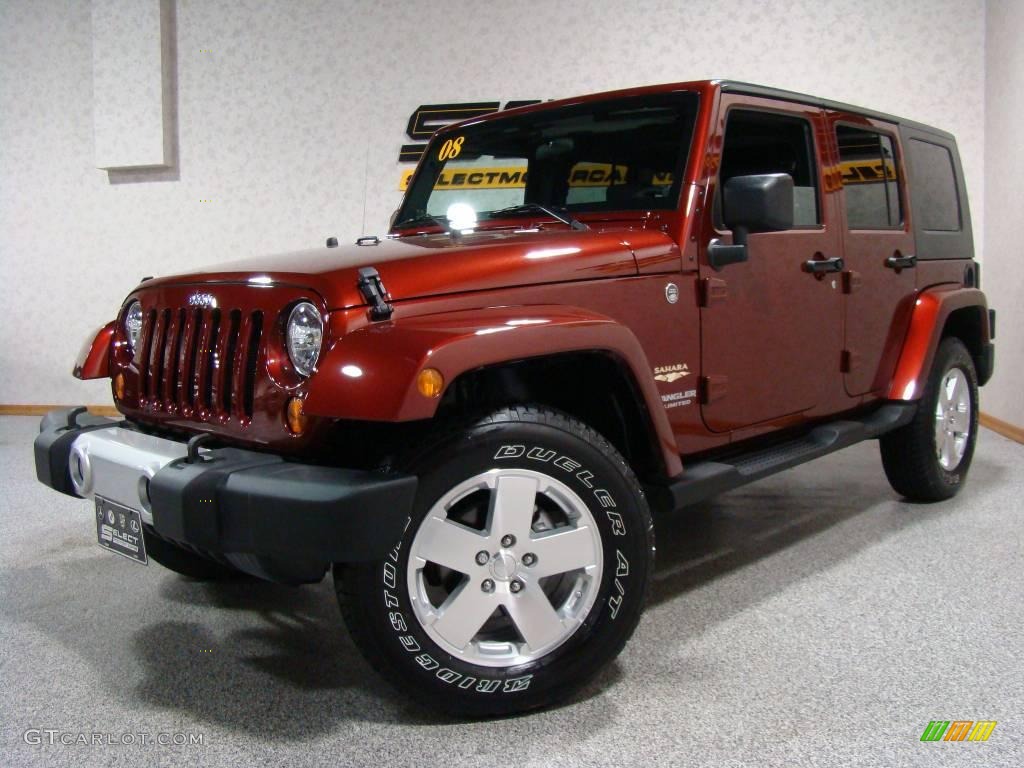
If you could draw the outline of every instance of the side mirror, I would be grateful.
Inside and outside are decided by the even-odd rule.
[[[749,234],[790,229],[793,225],[794,186],[792,177],[788,173],[735,176],[725,184],[723,199],[723,218],[725,223],[733,232],[733,245],[725,245],[715,239],[708,246],[708,262],[714,269],[719,270],[728,264],[747,261],[747,239]]]

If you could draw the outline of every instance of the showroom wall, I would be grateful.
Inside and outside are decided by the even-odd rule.
[[[1024,125],[1024,50],[1021,45],[1024,35],[1024,3],[1019,0],[993,0],[987,8],[985,191],[987,201],[985,227],[986,258],[983,268],[983,286],[992,305],[997,308],[997,375],[984,393],[982,404],[985,412],[1024,429],[1024,388],[1021,384],[1021,375],[1024,370],[1024,249],[1022,245],[1022,202],[1024,198],[1024,155],[1019,126]]]
[[[409,115],[419,104],[558,97],[630,85],[723,76],[821,94],[944,126],[959,136],[980,249],[985,234],[1004,238],[1003,230],[982,227],[986,189],[984,171],[985,7],[983,0],[788,0],[772,3],[744,0],[536,2],[485,4],[465,0],[356,2],[171,1],[176,55],[175,163],[169,170],[106,171],[95,168],[92,77],[93,43],[90,0],[6,0],[0,6],[0,153],[4,189],[0,199],[0,298],[5,310],[0,346],[0,403],[108,402],[106,384],[76,382],[67,371],[87,331],[111,318],[125,294],[142,275],[171,273],[252,254],[318,246],[328,234],[345,240],[382,230],[398,201],[399,153]],[[1010,393],[1003,400],[1005,418],[1024,423]],[[1012,338],[1007,312],[1000,331],[1004,347]]]

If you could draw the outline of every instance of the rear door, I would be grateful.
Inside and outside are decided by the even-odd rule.
[[[836,222],[834,195],[826,194],[822,158],[827,156],[829,146],[823,112],[815,107],[741,95],[722,94],[716,133],[712,138],[711,167],[716,167],[715,150],[720,147],[716,174],[710,179],[706,204],[713,208],[702,238],[701,279],[704,294],[701,301],[702,415],[709,430],[725,432],[825,407],[842,388],[839,361],[842,340],[840,272],[810,274],[804,262],[841,258],[840,222]],[[794,229],[749,235],[748,260],[716,271],[707,264],[706,249],[712,238],[728,243],[732,236],[723,226],[720,189],[734,176],[782,172],[794,177]]]
[[[907,219],[903,164],[897,125],[832,110],[828,115],[842,182],[842,206],[845,270],[843,274],[844,343],[841,361],[847,394],[854,396],[885,390],[894,368],[909,321],[915,293],[914,238]]]

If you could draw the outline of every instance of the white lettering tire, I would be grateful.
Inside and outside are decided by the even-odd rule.
[[[594,430],[562,413],[544,408],[518,406],[501,410],[465,428],[454,430],[411,453],[401,466],[420,478],[415,507],[401,540],[382,562],[336,567],[335,584],[344,617],[357,646],[377,670],[404,693],[429,707],[464,716],[494,716],[550,705],[571,695],[617,656],[637,625],[646,595],[654,557],[653,529],[648,505],[634,474],[616,450]]]

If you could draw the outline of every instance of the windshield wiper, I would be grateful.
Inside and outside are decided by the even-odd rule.
[[[530,202],[490,212],[491,216],[525,213],[532,211],[539,211],[569,226],[574,230],[588,230],[589,226],[573,216],[566,208],[552,205],[546,206],[535,202]]]
[[[450,234],[454,233],[447,219],[439,216],[425,215],[421,215],[408,218],[398,222],[393,225],[394,228],[402,228],[431,223],[441,227],[445,231]]]

